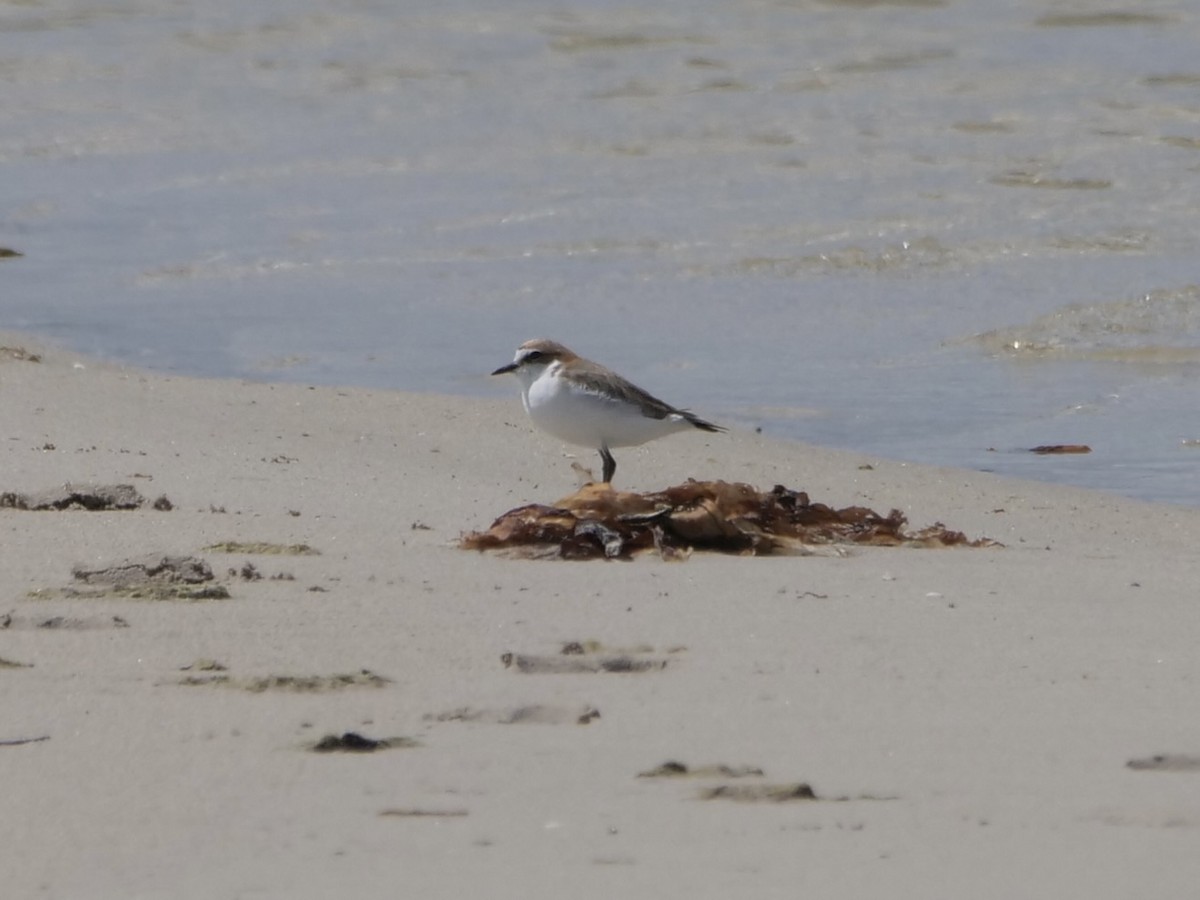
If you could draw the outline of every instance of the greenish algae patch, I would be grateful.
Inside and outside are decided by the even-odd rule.
[[[321,693],[356,687],[381,687],[391,684],[392,680],[364,669],[357,673],[326,675],[270,675],[258,677],[237,677],[225,674],[209,675],[188,675],[179,680],[178,684],[190,686],[220,686],[236,688],[252,693],[262,693],[270,691],[282,691],[296,693]]]
[[[224,541],[202,548],[209,552],[254,554],[259,555],[320,555],[320,551],[306,544],[282,544],[267,542],[252,542]]]

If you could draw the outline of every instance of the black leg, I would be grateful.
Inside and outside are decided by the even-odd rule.
[[[602,479],[604,483],[610,484],[615,473],[616,463],[614,458],[606,447],[601,447],[599,450],[603,464],[603,474]]]

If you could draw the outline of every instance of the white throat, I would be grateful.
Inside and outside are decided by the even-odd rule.
[[[522,388],[523,393],[527,395],[533,384],[540,379],[547,376],[552,378],[558,374],[562,367],[561,361],[555,359],[546,365],[525,365],[517,369],[515,373]]]

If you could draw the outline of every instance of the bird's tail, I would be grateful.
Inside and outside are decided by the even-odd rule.
[[[727,431],[727,428],[715,424],[703,419],[687,410],[680,410],[680,412],[688,422],[698,429],[709,432],[718,433]]]

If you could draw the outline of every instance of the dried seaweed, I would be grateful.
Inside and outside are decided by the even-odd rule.
[[[753,555],[804,552],[813,545],[844,544],[882,546],[992,546],[995,542],[985,539],[973,541],[939,523],[916,531],[906,531],[906,516],[894,509],[885,516],[865,507],[834,508],[811,501],[807,494],[778,485],[765,493],[748,484],[693,480],[661,491],[640,494],[613,490],[609,485],[591,483],[551,506],[534,504],[513,509],[498,518],[487,531],[465,534],[459,542],[463,549],[500,550],[523,557],[568,559],[629,558],[640,552],[654,550],[667,559],[685,557],[694,550]]]

